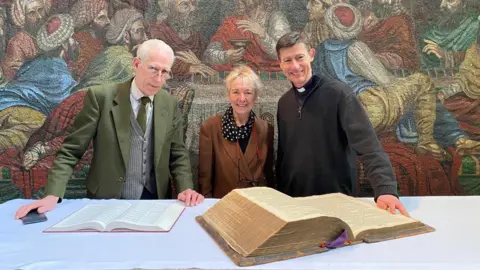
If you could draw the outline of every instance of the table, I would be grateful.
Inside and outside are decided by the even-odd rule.
[[[42,233],[42,231],[88,203],[115,202],[115,200],[65,200],[53,211],[48,213],[48,222],[25,226],[13,218],[17,208],[30,201],[17,199],[0,205],[0,269],[127,269],[139,268],[148,269],[181,269],[190,268],[213,269],[233,269],[238,268],[216,245],[193,218],[201,214],[217,201],[213,199],[209,199],[199,206],[187,208],[170,233]],[[412,237],[371,244],[361,244],[342,248],[319,254],[278,262],[250,267],[257,269],[428,269],[480,269],[480,232],[480,220],[477,209],[480,204],[480,197],[405,197],[401,199],[412,216],[436,228],[437,232]],[[173,201],[164,201],[168,203],[180,203]]]

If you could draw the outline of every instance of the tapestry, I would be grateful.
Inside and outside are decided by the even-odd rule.
[[[480,0],[157,0],[0,0],[0,203],[17,198],[41,198],[56,154],[68,134],[76,114],[81,110],[86,91],[90,86],[127,81],[134,75],[132,62],[139,44],[150,38],[161,39],[172,47],[176,56],[172,71],[173,76],[164,89],[178,99],[184,119],[184,139],[189,151],[195,184],[198,165],[198,141],[200,125],[212,116],[224,112],[228,105],[223,78],[236,66],[245,64],[253,68],[263,80],[264,88],[254,107],[255,113],[276,127],[276,109],[278,100],[292,86],[281,71],[275,47],[277,40],[289,31],[304,31],[316,53],[312,64],[314,73],[331,76],[349,85],[362,103],[394,168],[400,196],[457,195],[480,195]],[[93,151],[91,146],[76,166],[67,188],[65,198],[82,198],[86,196],[85,181]],[[362,163],[357,162],[358,179],[355,196],[373,196],[373,190],[365,176]]]

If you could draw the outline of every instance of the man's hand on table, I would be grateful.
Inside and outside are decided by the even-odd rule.
[[[204,196],[191,189],[188,189],[178,194],[178,200],[185,202],[186,205],[189,206],[195,206],[202,203],[204,200]]]
[[[28,212],[33,209],[37,209],[38,214],[39,213],[44,213],[53,210],[56,206],[58,202],[58,197],[51,195],[49,195],[44,198],[40,200],[34,202],[20,207],[17,211],[15,215],[15,219],[19,219],[27,215]]]
[[[385,210],[389,209],[390,213],[395,214],[397,209],[399,210],[402,215],[409,216],[409,215],[405,208],[398,198],[392,195],[380,195],[377,199],[377,207],[378,207]]]

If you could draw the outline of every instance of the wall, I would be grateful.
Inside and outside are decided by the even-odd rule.
[[[479,1],[395,0],[350,1],[359,11],[353,16],[340,8],[330,17],[325,10],[340,0],[287,1],[283,0],[250,1],[230,0],[27,0],[4,1],[0,2],[0,56],[1,60],[0,117],[0,202],[17,197],[42,197],[47,174],[75,116],[83,106],[84,90],[93,85],[125,81],[134,76],[131,64],[137,45],[149,37],[163,39],[175,49],[177,56],[168,90],[180,100],[185,120],[185,139],[191,153],[192,171],[196,172],[199,125],[207,119],[227,108],[222,80],[235,63],[245,62],[258,71],[265,83],[265,89],[254,109],[257,114],[275,125],[276,101],[291,86],[280,71],[274,48],[276,41],[282,34],[291,30],[302,30],[308,34],[321,62],[315,61],[315,72],[324,72],[351,83],[363,102],[395,169],[401,195],[480,195],[480,104],[479,50],[478,39],[480,24]],[[91,147],[76,167],[67,191],[67,197],[85,197],[84,180],[92,153]],[[359,162],[357,196],[370,196],[372,191]],[[243,49],[231,39],[241,39],[249,44]],[[362,81],[362,86],[352,84],[352,77]],[[327,53],[333,46],[343,53]],[[340,44],[332,41],[340,36],[345,40]],[[350,76],[342,77],[345,72],[351,72]]]

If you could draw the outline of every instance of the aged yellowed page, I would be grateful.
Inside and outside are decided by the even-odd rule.
[[[297,203],[297,200],[276,190],[266,187],[257,187],[253,188],[239,189],[238,193],[266,210],[287,222],[290,221],[301,220],[321,216],[324,214],[319,209],[306,204],[301,204]]]
[[[240,190],[235,190],[228,194],[215,204],[203,214],[204,219],[212,226],[213,226],[228,244],[238,253],[246,256],[252,252],[265,241],[281,228],[285,223],[282,219],[259,205],[249,198],[241,194]],[[258,197],[268,197],[268,194],[255,193],[251,198]]]
[[[376,229],[401,225],[417,222],[416,220],[399,214],[394,215],[387,211],[378,208],[373,202],[369,202],[359,198],[355,198],[339,193],[325,195],[299,198],[294,199],[299,203],[313,207],[326,215],[340,218],[350,226],[355,237],[363,230]]]

